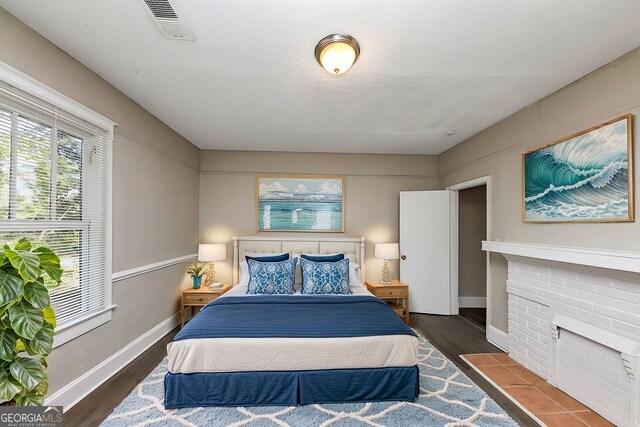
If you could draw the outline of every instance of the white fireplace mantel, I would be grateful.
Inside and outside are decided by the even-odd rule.
[[[489,241],[482,241],[482,249],[485,251],[498,253],[515,256],[532,258],[587,266],[603,268],[621,271],[640,273],[640,253],[620,251],[571,247],[515,242]]]

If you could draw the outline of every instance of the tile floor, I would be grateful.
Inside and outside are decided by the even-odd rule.
[[[462,355],[464,360],[499,386],[504,393],[512,397],[549,427],[561,426],[566,427],[584,427],[588,426],[599,427],[615,426],[608,421],[590,409],[560,390],[549,384],[542,378],[527,369],[512,359],[505,353],[493,353],[489,354],[480,354]]]

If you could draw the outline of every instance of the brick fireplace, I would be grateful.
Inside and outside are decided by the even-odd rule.
[[[484,242],[483,249],[502,253],[508,261],[508,349],[511,357],[552,384],[591,408],[616,425],[625,426],[640,426],[640,382],[638,378],[640,365],[640,254],[501,242]]]

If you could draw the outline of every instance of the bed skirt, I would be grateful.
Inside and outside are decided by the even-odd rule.
[[[167,373],[164,380],[165,392],[165,408],[170,409],[193,407],[222,406],[287,406],[320,403],[368,402],[381,401],[413,401],[419,394],[419,374],[417,366],[403,367],[328,370],[208,373],[175,374]]]

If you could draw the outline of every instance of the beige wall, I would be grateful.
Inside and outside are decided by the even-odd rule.
[[[486,297],[486,255],[481,246],[481,242],[486,239],[486,186],[480,186],[459,191],[459,297]]]
[[[545,145],[610,119],[629,113],[636,115],[640,114],[640,50],[635,50],[567,87],[539,101],[507,118],[474,137],[438,156],[440,185],[444,187],[487,175],[493,176],[492,204],[492,236],[501,240],[636,251],[640,250],[640,223],[590,224],[524,224],[521,219],[521,153]],[[503,331],[507,330],[506,262],[501,255],[491,255],[492,279],[492,316],[490,323]],[[633,131],[638,135],[638,116]],[[636,188],[640,174],[636,173]]]
[[[398,230],[399,191],[435,189],[437,185],[436,170],[436,158],[431,156],[379,155],[220,151],[219,151],[203,151],[201,165],[200,198],[200,238],[202,242],[229,242],[233,236],[256,235],[314,235],[310,233],[256,233],[255,176],[261,174],[313,174],[346,176],[345,233],[332,233],[331,236],[354,237],[364,236],[366,240],[366,275],[368,280],[380,280],[382,261],[373,258],[374,242],[398,242]],[[228,246],[229,260],[216,264],[217,277],[224,282],[232,282],[232,248],[230,242]],[[398,262],[391,262],[392,277],[398,277]]]
[[[24,72],[34,78],[117,122],[114,147],[113,212],[113,271],[116,272],[197,252],[198,232],[198,220],[199,150],[91,71],[0,8],[0,60]],[[98,364],[147,331],[178,311],[178,292],[185,279],[185,266],[183,264],[113,283],[113,303],[117,304],[112,321],[56,349],[49,358],[50,393],[54,392]]]

